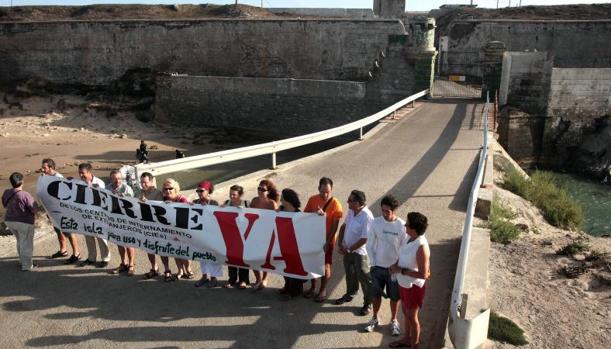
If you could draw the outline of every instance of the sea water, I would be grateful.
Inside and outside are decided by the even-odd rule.
[[[585,219],[582,229],[587,233],[594,236],[611,235],[611,181],[604,184],[598,181],[590,180],[573,175],[567,174],[557,173],[555,174],[570,196],[579,202],[583,208]]]

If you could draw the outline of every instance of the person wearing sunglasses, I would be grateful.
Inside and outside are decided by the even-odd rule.
[[[373,216],[366,204],[366,198],[365,193],[359,190],[352,190],[347,201],[349,209],[344,222],[340,229],[338,251],[343,257],[345,271],[346,285],[346,293],[340,298],[335,301],[336,306],[346,303],[351,302],[356,295],[360,285],[364,298],[364,302],[359,314],[362,316],[368,315],[371,311],[371,289],[372,283],[366,246],[369,231],[373,220]]]
[[[202,275],[201,279],[195,283],[195,287],[200,287],[204,286],[211,288],[218,286],[218,277],[222,277],[222,265],[201,260],[200,263],[200,267]],[[209,181],[201,181],[196,190],[199,199],[194,200],[192,204],[205,206],[210,205],[215,206],[219,205],[217,201],[212,199],[210,195],[213,193],[214,189],[213,183]],[[207,277],[210,276],[210,279]]]
[[[260,181],[257,189],[258,195],[251,200],[251,208],[275,210],[277,209],[280,195],[274,183],[271,180],[265,179]],[[255,283],[252,287],[256,290],[262,290],[267,286],[268,274],[267,272],[262,272],[257,270],[253,270],[255,277]]]

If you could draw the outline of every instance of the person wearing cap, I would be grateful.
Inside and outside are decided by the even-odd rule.
[[[207,286],[208,288],[212,288],[218,286],[218,277],[222,276],[222,265],[200,260],[200,267],[202,274],[201,279],[195,283],[195,287]],[[214,186],[212,182],[208,181],[201,181],[196,190],[199,199],[194,200],[192,204],[206,206],[206,205],[219,206],[218,202],[210,197],[214,190]],[[209,274],[210,279],[207,278]]]

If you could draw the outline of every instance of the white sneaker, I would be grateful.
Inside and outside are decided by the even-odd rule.
[[[399,323],[396,319],[391,322],[391,332],[392,336],[399,336],[400,334],[400,327]]]
[[[365,328],[365,331],[368,332],[372,332],[379,323],[378,319],[376,317],[372,317],[372,319],[370,320]]]

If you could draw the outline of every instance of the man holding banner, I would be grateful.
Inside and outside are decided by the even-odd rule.
[[[311,213],[276,212],[271,210],[244,208],[191,205],[187,203],[169,203],[154,201],[142,201],[135,198],[118,196],[100,186],[95,188],[92,172],[84,166],[80,171],[83,182],[45,176],[39,178],[37,194],[52,218],[65,232],[86,234],[88,239],[107,240],[129,247],[135,247],[158,255],[261,270],[304,280],[320,277],[324,272],[324,252],[325,236],[324,217]]]
[[[94,265],[93,264],[100,268],[107,267],[110,260],[110,252],[107,240],[102,238],[90,236],[86,236],[85,238],[88,254],[87,258],[78,266]],[[104,189],[106,184],[99,178],[94,176],[92,172],[92,167],[90,163],[81,163],[78,167],[79,178],[89,187]],[[99,245],[101,260],[98,264],[96,264],[97,252],[96,243]]]

